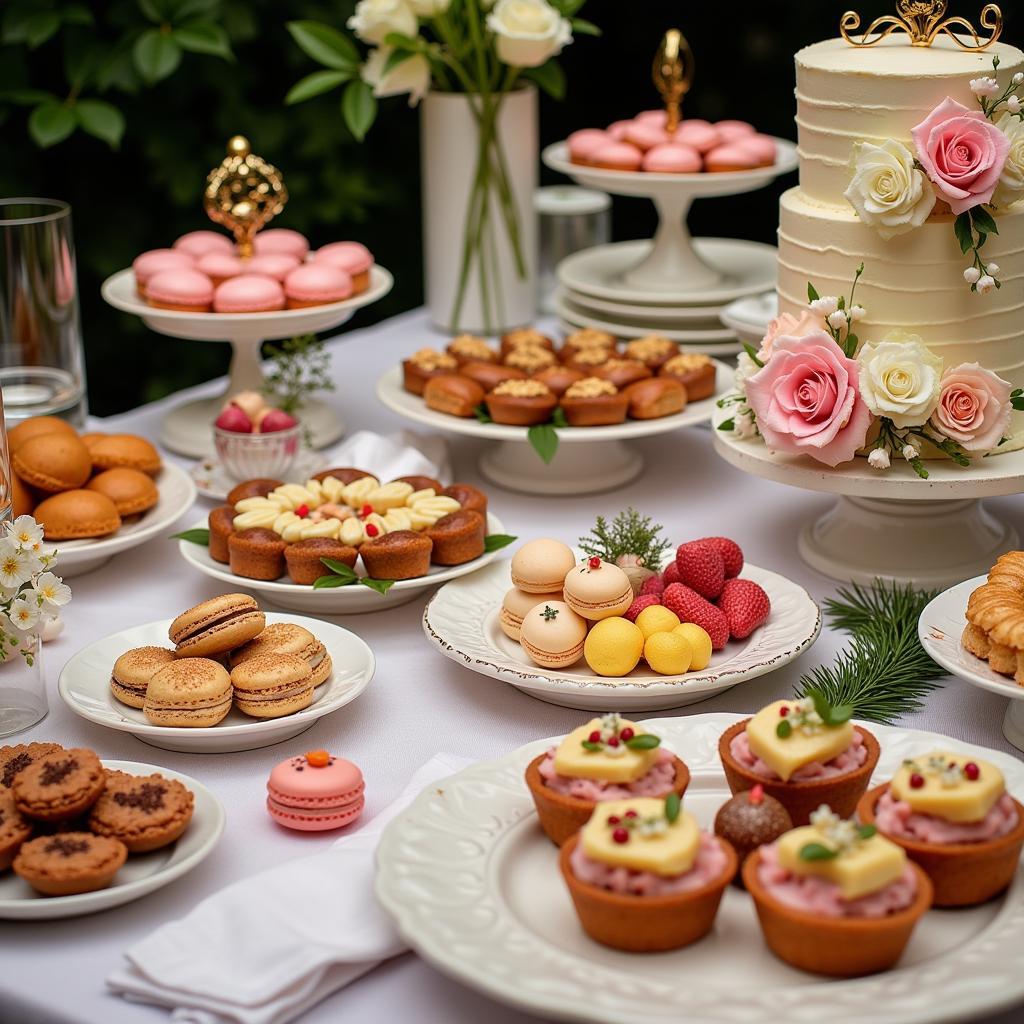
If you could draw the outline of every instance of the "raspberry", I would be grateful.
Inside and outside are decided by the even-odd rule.
[[[635,598],[633,602],[625,613],[625,618],[634,623],[636,618],[644,609],[661,603],[659,595],[650,594],[643,594]]]
[[[755,582],[745,579],[729,579],[725,584],[718,601],[718,606],[724,614],[732,637],[741,639],[747,637],[767,620],[770,612],[770,601],[764,589]]]
[[[720,650],[724,648],[729,639],[729,626],[725,615],[721,610],[690,588],[680,583],[668,585],[662,597],[662,603],[679,617],[680,621],[693,623],[704,629],[711,639],[713,650]]]
[[[723,557],[726,578],[733,578],[739,575],[744,565],[744,555],[738,544],[729,538],[717,536],[705,538],[697,542],[713,545]]]
[[[679,583],[680,581],[678,568],[674,559],[665,569],[662,574],[662,581],[666,587],[674,583]]]
[[[654,595],[660,597],[666,585],[660,576],[657,574],[648,578],[642,585],[639,596],[650,595]]]
[[[691,542],[680,545],[677,550],[676,561],[679,577],[679,582],[689,587],[705,598],[712,600],[718,597],[722,590],[725,580],[725,567],[724,560],[716,545],[703,542]]]

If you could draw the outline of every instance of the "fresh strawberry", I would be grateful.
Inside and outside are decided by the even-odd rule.
[[[662,594],[666,584],[660,576],[656,574],[647,579],[642,586],[640,592],[640,596],[652,594],[658,597]]]
[[[723,557],[716,545],[700,541],[681,544],[677,550],[676,561],[680,582],[710,600],[716,599],[721,592],[725,581],[725,565]]]
[[[662,574],[662,581],[666,587],[674,583],[680,583],[679,571],[674,559],[666,567]]]
[[[745,579],[729,579],[725,584],[718,601],[718,606],[724,614],[732,637],[743,639],[766,622],[770,612],[770,599],[762,587],[753,581]]]
[[[742,550],[736,542],[726,537],[717,536],[705,538],[698,542],[712,545],[717,548],[723,558],[726,578],[729,579],[738,576],[744,566],[744,558]]]
[[[634,599],[632,603],[625,613],[625,618],[634,623],[636,618],[644,609],[661,603],[659,595],[650,594],[642,594]]]
[[[681,621],[694,623],[704,629],[711,639],[713,650],[720,650],[724,648],[729,639],[729,627],[725,614],[720,609],[684,584],[676,583],[666,587],[661,603],[675,613]]]

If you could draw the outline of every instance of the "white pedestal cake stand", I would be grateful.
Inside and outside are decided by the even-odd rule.
[[[612,171],[578,165],[570,162],[567,142],[554,143],[543,151],[542,158],[548,167],[568,176],[583,186],[617,195],[650,198],[657,208],[660,220],[652,247],[639,261],[623,273],[623,284],[636,290],[675,293],[694,293],[720,285],[727,276],[727,271],[711,265],[696,252],[686,222],[690,207],[696,198],[735,195],[761,188],[797,167],[797,150],[792,142],[777,138],[777,158],[773,166],[743,171],[712,173],[672,174]]]
[[[1024,483],[1024,452],[1018,451],[976,460],[970,468],[962,468],[947,460],[927,460],[928,480],[919,479],[908,464],[895,462],[888,471],[875,471],[861,457],[834,470],[805,456],[793,456],[769,451],[760,438],[742,440],[716,429],[714,435],[716,451],[728,462],[745,472],[791,486],[840,496],[830,511],[804,525],[799,535],[799,553],[810,566],[832,579],[866,584],[878,577],[930,588],[947,586],[988,571],[999,554],[1018,546],[1017,529],[988,512],[981,499],[1018,493]],[[732,414],[727,408],[716,413],[715,425]]]
[[[306,308],[260,313],[223,314],[182,312],[155,308],[144,302],[136,293],[134,276],[130,268],[119,272],[104,281],[101,291],[104,299],[115,308],[140,317],[147,326],[158,333],[182,339],[230,343],[233,349],[228,386],[223,396],[186,402],[169,411],[162,423],[160,441],[167,449],[199,459],[213,452],[212,425],[226,395],[245,390],[261,390],[264,382],[260,353],[262,342],[333,329],[348,321],[359,308],[379,300],[391,290],[394,278],[385,268],[373,266],[368,290],[343,301]],[[336,413],[326,402],[308,401],[299,414],[311,434],[314,448],[326,447],[342,436],[344,425]]]
[[[718,395],[731,379],[732,369],[716,360],[717,386],[716,396],[689,404],[682,413],[653,420],[629,420],[618,426],[564,428],[558,430],[559,445],[552,462],[545,464],[529,443],[527,428],[480,422],[444,414],[428,408],[422,398],[403,390],[401,365],[389,370],[377,382],[377,395],[381,402],[399,415],[437,430],[498,442],[480,458],[479,469],[485,477],[500,486],[527,494],[576,495],[601,492],[625,485],[640,475],[644,467],[643,456],[623,442],[708,422],[713,415]]]

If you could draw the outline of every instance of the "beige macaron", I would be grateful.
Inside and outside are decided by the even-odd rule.
[[[149,682],[158,671],[175,660],[174,652],[168,649],[154,646],[147,646],[127,651],[116,660],[112,669],[110,685],[112,694],[119,702],[134,708],[143,708]]]
[[[231,677],[236,705],[240,711],[253,717],[264,719],[280,718],[304,709],[312,703],[314,688],[310,667],[302,658],[289,654],[263,654],[254,656],[232,670]]]
[[[565,576],[575,566],[576,560],[572,550],[563,542],[548,538],[543,538],[526,543],[517,550],[511,561],[510,571],[512,585],[525,592],[544,594],[560,590]]]
[[[505,595],[499,617],[499,624],[502,630],[510,639],[519,643],[523,618],[532,608],[541,603],[559,602],[563,600],[562,590],[558,590],[550,593],[528,593],[513,586]]]
[[[564,668],[576,663],[583,655],[588,623],[564,602],[555,601],[538,604],[528,611],[523,620],[520,641],[522,648],[535,664],[548,668]]]
[[[256,637],[231,654],[231,666],[236,667],[255,657],[266,654],[288,654],[302,658],[310,666],[314,688],[321,685],[330,677],[333,668],[331,658],[324,644],[310,631],[299,625],[285,622],[272,624]]]
[[[232,689],[230,676],[223,666],[209,659],[188,657],[178,659],[159,670],[150,680],[143,709],[148,720],[154,725],[190,728],[203,728],[213,726],[223,720],[232,707]]]
[[[595,621],[614,616],[621,616],[628,610],[634,599],[632,587],[628,576],[620,567],[596,558],[583,560],[569,571],[564,580],[563,590],[565,602],[578,614],[591,621]]]
[[[213,598],[185,611],[172,621],[168,633],[169,639],[174,643],[178,657],[210,657],[225,654],[253,639],[266,628],[265,617],[254,598],[247,595],[235,593]]]

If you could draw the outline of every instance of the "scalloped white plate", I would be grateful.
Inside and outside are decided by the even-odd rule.
[[[377,852],[376,894],[416,952],[441,971],[495,999],[544,1018],[606,1024],[649,1022],[700,1024],[930,1024],[962,1022],[1024,1001],[1020,951],[1024,938],[1024,880],[1021,873],[1005,896],[977,908],[929,912],[918,925],[901,962],[893,970],[861,979],[831,981],[790,968],[773,957],[764,944],[749,895],[733,886],[727,888],[712,934],[689,948],[664,954],[628,954],[599,946],[583,934],[557,866],[557,850],[537,827],[534,806],[522,778],[526,763],[560,738],[532,742],[499,760],[477,764],[428,788],[384,830]],[[717,737],[740,716],[717,714],[658,719],[644,723],[686,762],[692,775],[685,803],[706,828],[729,793],[717,756]],[[874,781],[889,779],[904,757],[939,747],[998,763],[1014,796],[1024,799],[1024,764],[1011,756],[922,731],[870,725],[883,747]]]
[[[793,660],[812,645],[821,631],[821,616],[817,604],[803,588],[775,573],[747,563],[741,575],[760,584],[769,595],[773,607],[768,622],[744,641],[731,641],[723,651],[715,652],[707,669],[675,677],[660,675],[640,667],[622,679],[595,676],[583,661],[565,670],[546,670],[533,664],[518,645],[500,630],[499,617],[502,599],[511,585],[508,566],[500,563],[470,578],[445,585],[427,604],[423,617],[424,633],[442,654],[471,670],[501,680],[541,700],[567,707],[589,710],[648,711],[682,707],[708,698],[744,681],[765,674]]]

